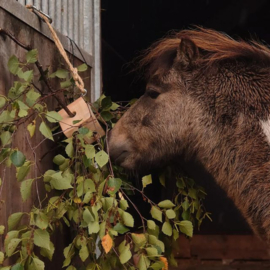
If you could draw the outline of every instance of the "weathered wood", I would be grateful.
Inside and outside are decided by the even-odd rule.
[[[48,68],[53,71],[60,67],[64,62],[54,44],[46,35],[41,33],[47,27],[43,22],[40,22],[40,29],[38,30],[26,23],[16,17],[1,6],[5,1],[0,3],[0,28],[10,31],[18,40],[27,45],[28,44],[39,51],[39,60],[42,65],[44,70]],[[20,184],[16,180],[14,165],[9,168],[5,168],[2,164],[0,167],[0,176],[4,182],[0,200],[4,202],[0,204],[0,224],[7,226],[7,219],[10,214],[17,212],[29,212],[33,203],[38,207],[38,201],[37,190],[42,201],[45,194],[43,186],[42,179],[38,180],[37,185],[34,184],[32,190],[33,197],[22,204],[20,192]],[[29,139],[27,135],[26,125],[21,125],[13,140],[12,147],[17,148],[26,155],[27,159],[37,163],[33,166],[27,178],[34,178],[38,175],[42,175],[46,170],[53,167],[52,158],[55,154],[49,151],[55,147],[53,142],[46,140],[33,152],[31,149],[39,144],[45,138],[37,131],[33,138]],[[12,55],[16,55],[19,59],[23,60],[27,51],[16,44],[9,38],[3,35],[0,39],[0,94],[7,94],[13,83],[17,78],[9,72],[7,66],[8,60]],[[89,97],[91,94],[91,67],[82,75]],[[56,251],[54,258],[53,269],[61,269],[63,260],[62,252]],[[67,245],[68,234],[57,238],[55,242],[57,251]],[[47,103],[49,110],[53,110],[56,108],[61,109],[51,97]],[[36,23],[38,19],[26,9],[25,11],[26,19]],[[75,67],[83,63],[83,62],[75,56],[69,55],[74,61]],[[42,81],[37,84],[44,93],[48,93],[48,89]],[[59,83],[54,80],[50,83],[55,90],[59,89]],[[36,67],[34,67],[34,76],[38,82],[40,74]],[[3,236],[0,236],[0,249],[3,249]]]
[[[266,244],[253,235],[195,235],[190,241],[182,235],[178,241],[179,247],[177,251],[175,251],[175,256],[178,258],[196,258],[202,260],[269,260],[270,258],[268,253]]]

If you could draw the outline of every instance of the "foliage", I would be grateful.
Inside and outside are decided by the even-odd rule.
[[[104,147],[106,136],[89,146],[85,140],[93,135],[92,130],[82,127],[69,138],[59,142],[60,148],[53,159],[54,165],[42,174],[38,174],[36,166],[36,151],[47,139],[54,142],[56,136],[62,133],[58,127],[58,122],[62,120],[60,115],[55,111],[50,111],[46,102],[53,94],[43,94],[36,85],[36,79],[34,75],[34,65],[39,58],[36,50],[27,52],[25,62],[12,55],[8,63],[8,68],[18,79],[10,89],[7,96],[0,95],[0,112],[1,140],[0,161],[6,168],[16,168],[16,177],[19,183],[23,203],[33,196],[38,198],[38,202],[28,213],[24,212],[13,213],[8,219],[8,228],[0,225],[0,234],[5,234],[4,250],[0,252],[0,266],[9,258],[15,258],[14,266],[4,266],[0,269],[34,269],[43,270],[45,266],[44,257],[54,261],[55,248],[52,238],[68,227],[72,239],[63,251],[64,257],[63,266],[69,270],[82,269],[138,269],[168,269],[168,261],[175,262],[171,253],[171,243],[177,240],[181,232],[189,237],[193,235],[193,224],[196,219],[200,222],[209,214],[203,208],[202,203],[205,193],[201,187],[197,187],[193,180],[181,177],[177,178],[178,195],[173,201],[165,200],[156,204],[145,195],[144,189],[153,182],[150,174],[142,178],[142,190],[135,187],[128,180],[122,169],[112,165]],[[111,129],[131,103],[124,106],[112,102],[110,98],[103,96],[91,105],[98,118],[106,129]],[[134,219],[129,208],[139,211],[132,201],[130,194],[138,192],[142,197],[144,202],[151,205],[150,215],[153,219],[147,219],[140,214],[142,230],[134,230]],[[74,82],[69,76],[69,72],[63,68],[51,73],[46,71],[46,80],[60,79],[61,90],[69,98],[73,96]],[[13,147],[17,132],[25,132],[29,146],[33,154],[33,159],[27,158],[23,152],[23,146]],[[42,201],[39,197],[38,186],[42,180],[47,194]],[[31,141],[38,131],[45,138],[34,147]],[[164,186],[169,174],[165,171],[159,178]],[[83,72],[88,67],[84,64],[78,67],[78,71]],[[28,178],[29,172],[34,172],[35,177]],[[32,194],[32,187],[36,187],[36,194]]]

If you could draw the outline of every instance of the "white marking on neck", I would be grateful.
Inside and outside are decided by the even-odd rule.
[[[270,144],[270,119],[269,119],[265,121],[260,120],[262,129],[266,137],[269,144]]]

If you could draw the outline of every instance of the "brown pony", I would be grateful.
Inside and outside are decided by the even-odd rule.
[[[109,149],[111,157],[119,164],[129,170],[137,170],[161,166],[169,161],[182,154],[187,158],[195,157],[216,180],[240,210],[255,232],[268,242],[270,241],[270,87],[270,50],[265,46],[253,41],[247,42],[234,40],[227,36],[218,32],[199,28],[199,29],[182,31],[152,45],[142,60],[141,65],[145,67],[147,81],[146,92],[131,109],[124,115],[111,132],[109,140]]]

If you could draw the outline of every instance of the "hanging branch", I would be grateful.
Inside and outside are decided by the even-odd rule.
[[[74,113],[71,112],[66,105],[55,93],[55,92],[51,86],[47,79],[44,71],[39,61],[36,61],[36,66],[40,73],[42,79],[48,88],[51,93],[54,93],[53,97],[56,99],[61,106],[71,118],[75,116]],[[23,44],[23,43],[16,39],[14,35],[7,30],[0,28],[0,35],[4,35],[7,36],[12,40],[18,45],[28,51],[32,50],[31,46]]]

